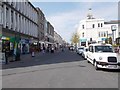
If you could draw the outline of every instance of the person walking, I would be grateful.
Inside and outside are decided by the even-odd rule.
[[[34,57],[35,57],[35,53],[34,46],[31,50],[31,56]]]
[[[47,48],[47,52],[49,52],[49,45]]]
[[[54,46],[52,46],[51,49],[51,53],[54,53]]]
[[[44,45],[43,47],[43,52],[44,54],[46,49]]]

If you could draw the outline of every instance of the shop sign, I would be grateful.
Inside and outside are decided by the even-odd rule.
[[[8,37],[4,37],[3,35],[2,40],[10,40],[10,38]]]
[[[21,39],[21,41],[20,41],[22,44],[26,44],[27,43],[28,45],[29,41],[28,39]]]
[[[88,40],[86,39],[80,39],[80,42],[86,42]]]
[[[108,38],[101,38],[102,41],[104,41]]]

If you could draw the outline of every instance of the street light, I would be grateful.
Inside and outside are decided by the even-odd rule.
[[[112,33],[112,44],[114,44],[114,30],[115,32],[117,28],[116,25],[112,25],[111,27]]]

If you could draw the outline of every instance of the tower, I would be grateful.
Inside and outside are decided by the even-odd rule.
[[[87,19],[94,19],[92,14],[92,10],[93,9],[89,8],[87,16]]]

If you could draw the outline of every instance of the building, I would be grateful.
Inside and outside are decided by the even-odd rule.
[[[0,8],[0,12],[3,12],[1,13],[0,13],[2,17],[2,21],[1,19],[2,25],[2,35],[1,40],[2,38],[2,43],[6,45],[2,45],[8,48],[10,52],[13,51],[11,52],[15,51],[16,47],[20,47],[21,51],[21,53],[29,53],[29,49],[31,44],[38,41],[38,28],[37,19],[38,21],[37,15],[37,11],[35,7],[27,0],[24,0],[24,2],[9,2],[9,0],[4,0],[5,2],[0,3],[3,5]],[[4,47],[3,48],[4,50]]]
[[[113,37],[113,33],[114,35],[114,40],[113,44],[114,42],[117,43],[116,41],[118,41],[115,39],[119,38],[120,35],[119,30],[119,25],[120,21],[116,20],[112,20],[108,22],[104,22],[104,24],[109,26],[110,28],[111,29],[112,29],[112,26],[116,26],[116,30],[115,31],[111,33],[109,32],[108,37],[112,37]],[[110,33],[112,35],[110,36],[109,35]],[[110,26],[111,26],[111,27],[110,27]]]
[[[46,30],[45,28],[45,44],[46,48],[48,46],[54,45],[54,28],[51,24],[50,22],[46,21],[45,26]]]
[[[89,12],[86,19],[80,21],[79,26],[77,32],[80,36],[80,41],[79,46],[87,46],[92,43],[96,43],[96,42],[98,43],[105,42],[105,41],[108,37],[112,37],[113,33],[111,29],[111,26],[114,25],[117,27],[116,31],[114,33],[114,37],[115,35],[114,41],[116,41],[116,39],[118,36],[118,23],[113,22],[115,23],[113,23],[107,22],[106,23],[104,19],[98,19],[94,18],[91,12],[91,9],[89,9]]]
[[[39,43],[39,47],[43,47],[45,43],[45,16],[43,12],[41,12],[43,11],[39,9],[41,8],[36,8],[38,12],[38,35]]]
[[[57,48],[61,48],[59,47],[64,45],[64,43],[63,38],[55,31],[54,32],[54,43]]]

